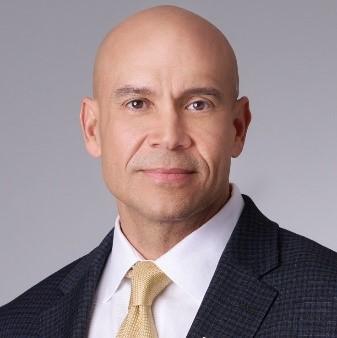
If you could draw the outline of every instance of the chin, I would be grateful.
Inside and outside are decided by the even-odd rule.
[[[147,210],[145,217],[151,218],[153,220],[159,222],[165,222],[169,223],[181,221],[189,217],[194,214],[196,209],[192,207],[190,203],[188,202],[179,203],[179,202],[172,203],[173,201],[169,203],[155,203],[150,206],[146,208],[142,208],[141,210]]]

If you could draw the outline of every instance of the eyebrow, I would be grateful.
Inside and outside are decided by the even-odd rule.
[[[119,98],[134,94],[143,95],[153,95],[155,94],[150,88],[146,87],[136,87],[129,85],[125,85],[125,86],[118,88],[113,92],[113,96],[117,98]],[[222,93],[217,88],[213,87],[193,87],[183,91],[180,96],[200,95],[204,95],[213,96],[219,99],[222,97]]]
[[[121,87],[116,89],[113,94],[113,96],[118,98],[126,96],[133,94],[149,95],[153,94],[152,90],[146,87],[136,87],[128,85]]]

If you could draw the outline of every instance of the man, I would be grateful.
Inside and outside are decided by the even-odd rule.
[[[117,200],[118,214],[114,228],[96,249],[52,275],[0,309],[0,337],[7,337],[224,337],[337,337],[337,254],[310,240],[283,229],[263,215],[248,196],[241,194],[237,185],[229,182],[231,158],[239,156],[242,151],[251,117],[247,97],[238,98],[238,74],[235,55],[227,40],[218,29],[201,17],[175,6],[157,6],[135,14],[114,28],[105,38],[99,48],[95,62],[93,98],[85,97],[82,102],[80,119],[86,148],[92,156],[101,158],[103,176],[108,188]]]

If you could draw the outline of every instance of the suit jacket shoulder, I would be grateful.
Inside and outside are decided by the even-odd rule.
[[[13,331],[19,336],[26,336],[28,331],[32,333],[37,332],[39,325],[38,316],[42,310],[50,306],[62,296],[62,292],[59,290],[58,285],[83,257],[72,262],[44,279],[8,303],[0,307],[0,329],[1,337],[5,337],[8,331],[8,337],[13,337]]]
[[[286,229],[280,228],[279,237],[280,235],[280,251],[283,259],[282,264],[299,264],[297,263],[305,264],[310,264],[318,266],[316,267],[330,266],[332,273],[337,273],[337,253],[334,251],[320,244],[313,240],[301,235],[295,233]]]
[[[337,253],[307,238],[281,228],[279,232],[279,266],[273,271],[262,277],[263,282],[273,287],[279,293],[259,330],[259,337],[277,336],[288,332],[297,337],[337,337]]]
[[[10,302],[0,308],[0,338],[53,337],[82,337],[82,334],[76,334],[76,325],[81,329],[86,327],[86,316],[80,318],[82,315],[81,311],[89,312],[94,290],[112,246],[113,229],[94,250],[57,271],[38,283]]]

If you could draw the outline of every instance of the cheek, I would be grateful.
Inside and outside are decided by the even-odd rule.
[[[141,124],[136,125],[130,122],[126,123],[122,120],[115,120],[114,123],[110,123],[107,127],[104,132],[102,146],[102,160],[103,170],[105,171],[105,175],[118,177],[118,179],[122,178],[126,171],[128,163],[138,148],[142,141],[142,136],[144,133],[141,127]]]
[[[208,166],[211,172],[218,171],[216,169],[223,170],[224,168],[230,160],[231,156],[231,152],[233,145],[233,127],[226,121],[220,120],[222,121],[212,121],[212,123],[206,124],[195,129],[194,137],[197,149],[200,154],[204,159]]]

